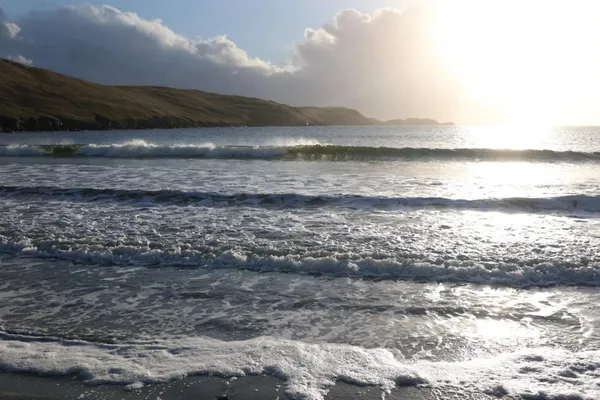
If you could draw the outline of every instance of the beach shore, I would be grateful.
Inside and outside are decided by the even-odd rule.
[[[26,374],[0,373],[0,398],[4,400],[47,400],[70,399],[101,400],[117,399],[122,400],[165,400],[188,399],[225,400],[289,400],[285,393],[285,381],[266,375],[226,378],[211,376],[196,376],[161,384],[147,385],[138,389],[129,389],[122,386],[113,386],[109,385],[91,386],[73,377],[44,377]],[[493,398],[484,394],[444,392],[429,388],[401,387],[393,390],[391,394],[385,396],[385,400],[436,400],[448,398],[458,398],[466,400],[487,400]],[[339,382],[329,392],[325,398],[329,400],[382,400],[382,391],[377,387],[365,387]]]

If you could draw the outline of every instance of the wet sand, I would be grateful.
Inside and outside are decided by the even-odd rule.
[[[70,399],[95,400],[174,400],[179,399],[224,400],[289,400],[285,393],[285,382],[273,377],[264,375],[240,377],[232,379],[210,376],[196,376],[161,384],[148,385],[134,390],[119,386],[104,385],[98,386],[88,385],[73,377],[58,378],[54,377],[43,377],[25,374],[0,373],[0,400],[47,400]],[[494,398],[484,394],[457,392],[443,392],[435,389],[410,387],[401,387],[393,390],[391,394],[385,396],[385,400],[437,400],[453,398],[467,400],[489,400]],[[340,382],[331,389],[326,397],[327,400],[382,400],[382,391],[377,387],[363,387]]]

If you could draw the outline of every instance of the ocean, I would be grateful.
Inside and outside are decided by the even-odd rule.
[[[415,386],[456,393],[465,392],[533,399],[600,399],[600,205],[600,128],[488,127],[365,127],[225,128],[141,131],[26,133],[0,135],[0,371],[56,376],[75,375],[88,384],[118,384],[134,388],[193,375],[236,376],[266,374],[280,378],[288,397],[299,399],[321,400],[337,381],[379,386],[388,392],[395,386]]]

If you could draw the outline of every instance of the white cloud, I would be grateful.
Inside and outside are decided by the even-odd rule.
[[[33,61],[22,56],[23,55],[12,56],[10,55],[5,57],[6,59],[23,64],[29,66],[33,66]]]
[[[15,39],[19,33],[21,29],[20,28],[17,24],[6,22],[2,22],[3,27],[1,28],[10,39]]]
[[[424,117],[429,116],[444,120],[454,118],[456,89],[451,79],[441,66],[424,28],[428,17],[428,9],[424,4],[402,11],[385,9],[370,15],[353,10],[345,10],[338,13],[332,22],[319,29],[307,30],[304,41],[296,46],[293,61],[302,67],[294,76],[303,86],[297,90],[303,103],[332,104],[342,104],[357,108],[368,114],[387,118],[402,117]]]
[[[17,24],[9,22],[6,19],[3,9],[0,6],[0,40],[5,39],[16,39],[21,29]]]

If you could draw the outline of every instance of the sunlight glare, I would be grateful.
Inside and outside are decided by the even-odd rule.
[[[535,0],[522,1],[510,0],[466,0],[446,1],[440,0],[435,2],[434,36],[436,45],[447,68],[459,79],[468,96],[491,107],[498,107],[503,110],[504,120],[516,124],[541,122],[558,123],[559,117],[570,112],[577,112],[567,99],[581,99],[589,93],[590,77],[596,75],[591,69],[600,59],[598,51],[593,51],[599,42],[598,27],[594,19],[600,14],[600,2],[589,0],[575,0],[570,3]]]
[[[506,124],[494,126],[476,126],[466,127],[469,139],[468,140],[470,145],[475,148],[512,149],[524,150],[538,148],[549,148],[556,131],[554,127],[532,122],[527,124],[523,123],[519,124]]]

